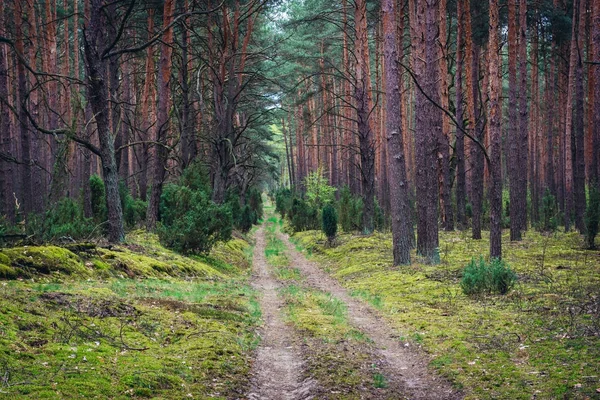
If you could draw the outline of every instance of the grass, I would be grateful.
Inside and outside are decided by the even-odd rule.
[[[228,399],[242,397],[248,385],[252,352],[258,342],[254,331],[261,316],[256,295],[247,283],[249,245],[240,239],[220,245],[208,256],[191,258],[183,257],[160,246],[155,236],[139,231],[129,236],[125,245],[110,249],[91,248],[57,251],[51,247],[38,249],[47,259],[38,262],[37,255],[32,257],[36,263],[22,259],[31,255],[31,248],[1,250],[7,256],[0,261],[18,269],[27,262],[28,279],[0,281],[0,398],[65,399],[94,398],[136,399],[149,398],[173,399],[190,398]],[[66,264],[71,270],[59,269]]]
[[[600,385],[600,258],[598,252],[584,250],[582,237],[574,233],[545,236],[530,230],[522,242],[511,243],[505,234],[504,259],[518,275],[519,281],[516,287],[505,296],[495,295],[465,296],[460,289],[462,270],[472,258],[487,253],[489,244],[487,237],[479,241],[473,240],[464,232],[440,232],[440,264],[432,265],[416,262],[406,267],[392,268],[391,235],[376,233],[368,237],[344,234],[339,237],[337,247],[329,248],[320,234],[314,231],[295,234],[294,239],[298,247],[311,249],[314,258],[355,295],[374,305],[393,325],[416,345],[424,348],[431,355],[431,365],[465,391],[468,399],[509,398],[513,399],[546,398],[594,398]]]

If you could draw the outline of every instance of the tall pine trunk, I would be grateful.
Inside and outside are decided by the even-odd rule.
[[[397,61],[398,57],[397,52],[398,47],[396,35],[395,0],[383,0],[382,6],[383,16],[384,58],[384,75],[386,98],[386,128],[388,155],[389,189],[392,226],[394,265],[410,264],[410,256],[411,240],[410,236],[411,224],[408,185],[406,173],[402,126],[401,102],[400,93],[400,77]]]
[[[501,91],[500,78],[499,31],[498,0],[489,0],[489,29],[488,58],[489,84],[488,92],[489,100],[487,109],[490,139],[490,160],[489,164],[490,176],[489,198],[490,204],[490,258],[502,258],[502,228],[501,224],[502,214],[502,182],[501,159],[501,106],[500,99]]]
[[[166,148],[167,142],[167,135],[169,128],[170,94],[171,69],[172,65],[171,59],[172,49],[171,44],[173,40],[173,29],[169,26],[172,22],[175,7],[174,0],[166,0],[164,5],[163,16],[163,28],[164,32],[161,47],[159,66],[158,83],[157,121],[154,127],[155,131],[153,138],[157,142],[155,156],[152,160],[151,166],[153,175],[151,195],[148,203],[147,220],[147,227],[151,229],[155,227],[159,217],[159,207],[163,184],[167,165],[166,165],[168,153]]]

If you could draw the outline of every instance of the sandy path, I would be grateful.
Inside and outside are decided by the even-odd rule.
[[[400,335],[387,322],[377,315],[375,310],[369,305],[353,297],[333,278],[323,271],[314,263],[308,261],[304,255],[297,251],[295,247],[289,240],[288,236],[280,233],[279,237],[286,245],[291,261],[291,266],[298,268],[306,278],[305,284],[331,294],[348,305],[348,317],[351,324],[364,333],[373,341],[381,358],[384,362],[387,378],[391,381],[400,382],[406,391],[406,395],[411,399],[458,399],[462,398],[461,394],[446,381],[428,370],[426,357],[409,347],[405,347],[398,339]]]
[[[264,323],[260,333],[262,340],[257,350],[256,358],[252,370],[251,389],[247,399],[256,400],[307,400],[315,398],[311,394],[315,385],[314,381],[300,381],[302,373],[302,356],[298,350],[293,344],[293,329],[283,322],[280,310],[283,306],[283,301],[278,297],[277,290],[282,286],[271,276],[265,256],[265,239],[264,226],[261,226],[256,233],[256,243],[253,258],[253,279],[252,284],[255,289],[261,292],[262,296],[260,303]]]

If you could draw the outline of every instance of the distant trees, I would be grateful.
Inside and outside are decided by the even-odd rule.
[[[395,221],[416,221],[416,251],[435,262],[438,227],[466,229],[470,225],[474,239],[481,239],[483,229],[492,231],[490,255],[501,257],[501,225],[510,219],[511,240],[520,240],[526,228],[539,226],[545,189],[556,199],[558,212],[568,228],[573,217],[580,232],[584,232],[581,216],[586,207],[584,175],[593,180],[598,170],[597,132],[594,113],[595,67],[594,63],[595,3],[577,0],[544,5],[518,0],[510,0],[504,8],[493,3],[459,0],[455,3],[410,0],[394,4],[353,1],[334,3],[312,0],[303,8],[291,1],[290,22],[298,38],[285,53],[295,65],[293,100],[288,122],[293,157],[287,170],[296,170],[296,183],[326,160],[331,172],[336,165],[340,181],[329,183],[349,186],[352,193],[361,195],[367,212],[370,197],[383,206],[393,227]],[[397,95],[387,83],[395,65],[405,77]],[[373,179],[364,179],[370,160],[365,143],[374,143]],[[400,216],[396,196],[410,199],[410,217]],[[400,157],[405,157],[406,179],[398,178],[394,167]],[[389,56],[391,31],[396,30],[396,63]],[[389,138],[394,126],[399,127],[400,146]],[[406,182],[407,197],[399,194],[398,182]],[[503,30],[509,34],[507,44],[496,37]],[[330,107],[319,109],[314,104],[327,104],[326,98],[334,98]],[[365,32],[371,51],[365,63]],[[497,27],[490,31],[491,16],[497,17]],[[367,105],[369,98],[363,90],[371,91],[372,106]],[[412,227],[401,237],[412,239]],[[509,201],[502,205],[504,187]],[[390,6],[394,7],[395,21],[390,18]],[[508,52],[508,58],[498,58],[499,52]],[[323,85],[323,75],[333,83]],[[590,93],[585,95],[585,83]]]

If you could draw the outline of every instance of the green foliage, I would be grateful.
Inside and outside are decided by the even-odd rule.
[[[383,209],[380,205],[376,198],[374,204],[374,226],[376,230],[380,231],[384,231],[387,225],[386,217]]]
[[[540,219],[539,230],[549,232],[557,231],[558,225],[559,215],[555,197],[551,193],[547,188],[543,197],[540,212]]]
[[[26,222],[26,234],[31,237],[36,241],[52,241],[65,238],[77,240],[88,239],[94,232],[95,222],[90,218],[85,218],[82,205],[70,198],[63,198],[56,203],[42,215],[28,215]]]
[[[337,226],[338,220],[337,213],[335,209],[331,204],[327,204],[323,209],[322,216],[322,230],[327,237],[330,244],[335,238],[337,231]]]
[[[237,227],[241,232],[246,233],[250,231],[254,222],[256,215],[249,205],[245,205],[242,211],[239,219],[239,223]]]
[[[293,198],[292,205],[289,215],[292,228],[295,232],[298,232],[308,230],[318,229],[319,225],[318,216],[318,210],[310,206],[308,202],[298,198]]]
[[[147,202],[140,199],[134,199],[131,195],[126,185],[121,181],[119,184],[119,191],[121,202],[124,218],[124,220],[129,227],[135,227],[139,223],[145,221],[146,218]]]
[[[595,185],[591,185],[589,189],[589,195],[588,206],[586,212],[585,218],[586,228],[586,238],[587,246],[590,250],[595,248],[595,239],[598,233],[600,220],[600,189]]]
[[[517,276],[511,268],[503,261],[499,259],[493,259],[490,263],[486,263],[484,259],[480,257],[479,260],[472,259],[463,272],[461,287],[465,294],[470,295],[485,293],[495,293],[506,294],[515,284],[517,280]]]
[[[339,219],[341,227],[344,232],[349,232],[362,229],[362,200],[357,197],[353,197],[349,188],[346,186],[341,189],[340,195],[340,199],[338,203],[338,209]]]
[[[326,177],[324,177],[322,168],[320,166],[317,170],[311,173],[305,178],[306,196],[306,201],[311,208],[319,210],[326,204],[332,203],[334,200],[334,196],[337,189],[328,185],[328,181]]]
[[[160,203],[161,219],[157,231],[161,242],[167,246],[183,253],[207,253],[217,242],[231,239],[232,221],[231,210],[227,204],[219,205],[212,202],[208,193],[202,190],[196,190],[182,184],[169,184],[164,188]],[[181,183],[186,182],[183,178]]]
[[[105,194],[105,186],[103,180],[97,175],[92,175],[89,180],[91,200],[91,206],[93,218],[96,223],[101,223],[107,220],[107,214]]]
[[[248,191],[247,198],[248,198],[247,203],[252,211],[254,216],[253,220],[253,224],[257,224],[259,220],[263,218],[263,204],[261,192],[256,188],[252,188]]]
[[[285,218],[286,214],[290,211],[292,203],[293,196],[291,190],[287,188],[281,188],[276,191],[275,196],[275,208],[276,212],[280,213],[282,219]]]

